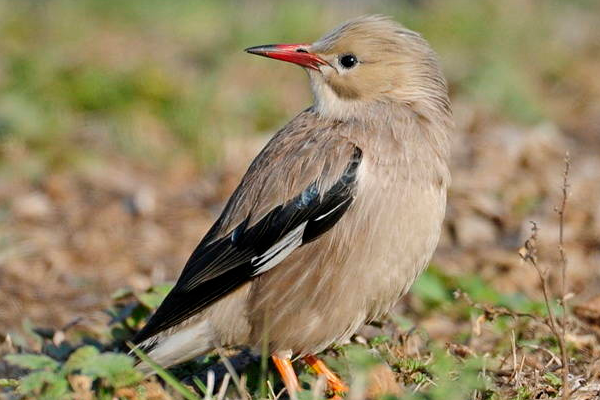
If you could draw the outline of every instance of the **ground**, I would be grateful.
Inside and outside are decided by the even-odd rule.
[[[244,47],[279,41],[310,41],[345,18],[370,12],[390,14],[424,35],[438,52],[449,81],[457,127],[453,137],[452,182],[442,240],[429,269],[387,319],[365,326],[351,342],[327,351],[324,358],[353,384],[352,399],[384,392],[422,398],[548,398],[562,394],[560,348],[550,327],[539,274],[522,256],[534,221],[539,228],[536,245],[539,267],[550,270],[551,307],[561,321],[560,292],[559,213],[566,153],[570,159],[564,229],[564,249],[567,256],[568,313],[565,336],[571,375],[568,380],[576,398],[595,398],[600,392],[600,89],[597,72],[600,67],[600,10],[595,2],[538,2],[511,0],[501,7],[491,0],[475,3],[458,0],[369,5],[358,2],[342,12],[339,5],[252,3],[235,4],[179,2],[172,6],[134,1],[128,4],[87,0],[74,7],[63,1],[0,3],[0,134],[0,343],[0,354],[42,351],[60,362],[56,365],[18,363],[54,374],[65,391],[91,396],[91,382],[112,394],[130,398],[143,395],[131,381],[116,381],[86,367],[67,371],[63,361],[84,342],[106,351],[140,325],[161,294],[157,286],[175,279],[187,257],[219,213],[253,156],[284,122],[311,102],[305,76],[298,69],[243,54]],[[254,398],[270,397],[265,381],[280,389],[278,380],[268,376],[256,359],[244,353],[236,367],[246,366],[243,384]],[[220,359],[216,356],[174,372],[178,379],[190,384],[193,372],[206,382],[208,367]],[[147,399],[182,396],[169,384],[144,383]],[[0,384],[11,387],[26,370],[5,362],[0,364]],[[53,386],[43,380],[29,392],[39,395]],[[95,363],[103,356],[86,347],[80,352]],[[239,396],[231,383],[227,397]],[[317,383],[306,373],[307,387]],[[128,318],[114,318],[106,309]]]

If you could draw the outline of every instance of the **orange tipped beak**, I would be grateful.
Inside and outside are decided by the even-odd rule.
[[[305,50],[310,46],[307,44],[276,44],[274,45],[265,45],[252,47],[245,49],[246,52],[262,56],[289,62],[308,68],[319,70],[319,66],[328,64],[318,56]]]

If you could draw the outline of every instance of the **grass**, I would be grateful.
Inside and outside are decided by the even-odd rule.
[[[558,352],[557,343],[542,321],[546,316],[533,300],[521,299],[516,303],[504,302],[496,290],[482,282],[456,286],[457,282],[436,268],[431,268],[415,283],[410,307],[401,318],[381,321],[382,332],[366,341],[357,336],[351,343],[335,347],[325,353],[325,360],[353,385],[350,393],[364,393],[374,377],[369,374],[379,365],[390,365],[392,379],[404,388],[405,394],[402,398],[439,400],[472,398],[483,399],[528,398],[533,392],[554,397],[563,383],[547,366],[542,380],[533,385],[528,367],[519,364],[522,356],[532,362],[552,364],[550,354]],[[42,352],[37,354],[9,354],[4,360],[26,372],[17,380],[3,380],[3,388],[30,398],[62,398],[75,395],[80,388],[76,382],[85,381],[88,393],[99,398],[146,398],[149,383],[133,367],[134,359],[115,351],[126,348],[125,343],[141,325],[166,292],[166,286],[161,286],[142,293],[120,291],[114,295],[114,306],[108,311],[112,317],[111,326],[94,342],[75,330],[60,333],[68,338],[56,346],[57,331],[41,333],[35,330],[29,332],[41,345]],[[248,393],[252,399],[273,399],[282,387],[278,379],[270,372],[265,383],[261,378],[261,359],[254,359],[241,370],[241,379],[232,366],[218,367],[221,357],[217,354],[195,360],[167,371],[154,364],[141,351],[133,350],[139,358],[151,364],[165,386],[158,398],[172,397],[189,399],[210,398],[244,398],[238,393]],[[435,319],[450,315],[456,328],[447,344],[432,341],[424,330],[414,325],[410,318]],[[299,395],[301,399],[321,398],[313,392],[318,379],[306,370],[299,376],[306,390]],[[240,386],[237,391],[229,378],[233,375]],[[461,281],[477,281],[476,277],[462,276]],[[570,357],[576,359],[576,349],[570,348]],[[461,296],[450,297],[457,290],[464,290]],[[382,399],[391,399],[396,397],[379,393]],[[532,311],[531,317],[516,314]],[[488,303],[485,299],[498,299],[498,303]],[[217,367],[217,377],[210,369]],[[500,304],[510,304],[514,309]],[[514,355],[516,362],[510,361]]]

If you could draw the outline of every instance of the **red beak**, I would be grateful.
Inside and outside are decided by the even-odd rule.
[[[319,70],[319,65],[326,65],[327,63],[315,54],[310,53],[306,50],[310,46],[307,44],[276,44],[274,45],[265,45],[252,47],[245,49],[246,52],[262,56],[294,63],[303,67]]]

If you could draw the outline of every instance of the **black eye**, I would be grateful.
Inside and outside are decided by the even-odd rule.
[[[352,54],[345,54],[347,55],[343,55],[339,58],[339,62],[344,68],[349,69],[355,66],[358,62],[357,58]]]

